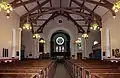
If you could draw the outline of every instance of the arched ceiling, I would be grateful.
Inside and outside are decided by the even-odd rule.
[[[29,15],[29,21],[31,22],[32,26],[32,31],[33,33],[36,32],[42,33],[44,28],[49,21],[58,16],[64,16],[66,18],[71,20],[76,26],[78,30],[78,33],[82,33],[91,31],[89,29],[90,23],[94,18],[94,16],[97,20],[97,23],[98,21],[100,27],[102,27],[102,23],[101,22],[102,18],[101,17],[109,10],[110,10],[112,15],[115,15],[114,11],[112,10],[113,2],[116,0],[9,0],[13,7],[15,11],[20,17],[20,26],[22,27],[23,25],[26,21],[27,16]],[[84,30],[83,27],[88,27],[87,31]]]

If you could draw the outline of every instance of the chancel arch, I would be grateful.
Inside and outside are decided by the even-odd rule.
[[[56,31],[56,32],[52,34],[50,43],[50,47],[51,57],[62,56],[71,58],[70,57],[70,37],[66,32],[62,30],[60,30]]]

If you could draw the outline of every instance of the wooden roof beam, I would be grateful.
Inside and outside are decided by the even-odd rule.
[[[52,1],[50,0],[50,5],[52,8]]]
[[[19,0],[15,0],[10,3],[11,5],[15,5]]]
[[[82,11],[82,7],[84,11],[84,7],[83,7],[85,3],[85,0],[84,0],[81,7],[80,8],[80,13]]]
[[[36,32],[39,33],[43,33],[43,30],[46,24],[51,20],[60,15],[55,13],[57,12],[54,12],[42,25],[38,28]]]
[[[28,8],[26,6],[22,0],[19,1],[23,4],[23,5],[27,12],[29,12]]]
[[[102,20],[100,15],[97,14],[93,12],[93,13],[98,20]],[[78,0],[73,0],[74,3],[81,7],[83,5],[77,1]],[[90,9],[85,6],[83,6],[84,10],[88,11],[90,14],[92,11]],[[86,0],[86,1],[87,1],[88,0]]]
[[[61,15],[69,19],[74,23],[78,30],[78,33],[84,33],[85,32],[83,28],[70,16],[67,12],[64,13],[68,15],[67,16],[63,14]]]
[[[37,2],[37,3],[40,8],[41,13],[42,11],[41,6],[38,0]],[[39,12],[39,9],[38,10]]]
[[[14,8],[15,8],[19,7],[23,5],[23,3],[17,3],[13,2],[15,3],[11,3],[13,7]],[[27,0],[29,1],[24,1],[24,4],[27,4],[38,1],[36,0]]]
[[[85,1],[93,4],[98,4],[98,5],[106,8],[110,10],[113,16],[116,15],[114,11],[112,10],[113,4],[106,0],[101,0],[105,3],[101,3],[91,0],[87,0]],[[83,1],[84,0],[82,0],[82,1]]]
[[[92,12],[96,11],[95,10],[99,5],[99,3],[103,0],[100,0],[98,4],[96,4],[96,5],[93,9],[91,13],[92,15]]]
[[[85,21],[87,19],[73,19],[76,21]],[[37,21],[46,21],[48,19],[43,19],[45,18],[41,19],[37,19]],[[35,21],[35,19],[31,19],[34,21]]]
[[[38,9],[41,9],[39,8],[41,7],[37,6],[32,9],[27,13],[21,16],[21,18],[23,18],[27,15],[30,14]],[[47,0],[43,2],[39,5],[42,7],[43,6],[51,0]]]
[[[27,15],[29,15],[33,12],[39,9],[41,7],[37,6],[36,7],[32,9],[27,13],[26,13],[20,17],[20,21],[21,19],[20,24],[20,28],[26,20]],[[42,8],[42,6],[43,6],[51,0],[47,0],[45,1],[40,4]]]
[[[69,8],[70,7],[72,6],[72,0],[70,0]]]

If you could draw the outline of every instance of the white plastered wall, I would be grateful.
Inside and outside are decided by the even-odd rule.
[[[8,20],[6,17],[6,13],[2,11],[0,13],[0,28],[1,26],[0,31],[0,38],[1,36],[0,41],[0,58],[3,58],[3,48],[9,49],[8,50],[8,56],[11,57],[12,57],[12,29],[15,29],[16,31],[16,42],[15,51],[19,51],[19,45],[20,47],[19,43],[19,39],[20,41],[19,36],[19,23],[20,17],[13,11],[11,14],[11,16]]]
[[[106,30],[107,28],[110,29],[110,47],[111,45],[110,49],[111,47],[110,52],[111,50],[110,54],[112,54],[112,49],[116,49],[116,48],[120,49],[120,44],[119,39],[120,41],[120,34],[119,36],[120,30],[120,13],[119,11],[116,15],[116,17],[114,20],[111,13],[109,12],[107,13],[103,16],[103,25],[101,37],[103,38],[101,38],[102,46],[102,52],[106,52]],[[111,58],[115,58],[113,57],[111,56]]]
[[[59,16],[55,18],[48,23],[44,28],[43,33],[40,33],[40,35],[43,39],[44,37],[45,42],[44,47],[44,52],[50,53],[50,41],[52,34],[56,32],[58,30],[62,30],[66,32],[71,38],[70,46],[71,54],[71,55],[75,54],[75,56],[77,56],[77,52],[81,52],[77,50],[77,46],[72,43],[79,37],[81,37],[82,34],[80,33],[78,33],[77,29],[73,22],[72,22],[66,18],[62,17],[63,16]],[[24,33],[23,36],[24,34],[23,38],[24,36],[23,40],[23,44],[25,44],[27,49],[25,52],[25,56],[27,56],[28,56],[28,57],[29,58],[38,58],[39,56],[40,51],[39,53],[38,50],[39,52],[38,47],[38,42],[35,46],[34,44],[35,42],[33,41],[32,34],[31,32],[26,32],[26,36]],[[87,50],[86,57],[88,57],[90,52],[91,53],[92,53],[92,49],[93,41],[95,40],[100,41],[100,36],[98,32],[96,33],[97,32],[92,32],[90,35],[90,37],[87,42],[87,46],[86,50],[87,48],[86,52]],[[58,23],[58,20],[61,19],[63,20],[63,23],[61,24]],[[32,53],[33,55],[34,56],[30,57],[28,55],[30,54],[28,53]],[[84,39],[81,40],[83,40],[83,44],[84,43]],[[81,51],[84,52],[84,51],[85,50]],[[84,44],[82,45],[84,46]],[[74,47],[75,45],[75,49]],[[36,48],[37,46],[37,50]]]

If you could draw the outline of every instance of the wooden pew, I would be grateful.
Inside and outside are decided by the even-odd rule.
[[[37,78],[37,77],[36,75],[35,77],[36,73],[0,73],[0,78]]]
[[[115,66],[117,66],[116,62],[115,64],[113,64],[109,62],[102,61],[90,60],[74,60],[70,61],[66,61],[67,65],[66,68],[67,66],[71,66],[67,64],[71,64],[72,68],[70,69],[73,69],[74,72],[68,71],[72,74],[73,78],[85,78],[86,77],[86,73],[85,70],[88,69],[115,69],[119,68]],[[71,62],[72,63],[70,63],[70,62]],[[101,66],[101,64],[102,64],[102,65]],[[111,66],[111,64],[112,64],[112,65]]]
[[[55,61],[47,60],[40,61],[38,60],[28,60],[26,61],[21,61],[17,63],[13,64],[15,63],[12,63],[0,64],[0,74],[3,75],[1,74],[8,76],[9,76],[10,74],[11,78],[15,78],[12,76],[19,76],[14,73],[23,73],[21,74],[23,75],[20,74],[20,77],[25,78],[21,76],[24,76],[24,74],[30,73],[33,74],[31,73],[36,73],[35,76],[35,78],[39,75],[40,76],[42,76],[38,78],[53,78],[53,76],[55,72],[56,66]],[[30,74],[29,77],[24,77],[26,78],[30,78],[33,76],[30,77]],[[4,75],[3,77],[5,77]]]
[[[113,74],[119,74],[119,78],[120,76],[120,70],[118,69],[89,69],[85,70],[85,76],[83,77],[87,78],[85,77],[94,78],[98,77],[99,78],[103,73],[103,75],[106,74],[110,74],[108,75]],[[101,74],[101,75],[100,76],[100,74]],[[110,78],[111,78],[111,77],[110,76]]]
[[[98,73],[100,74],[92,73],[96,76],[94,76],[93,75],[89,78],[120,78],[120,73]],[[92,77],[92,76],[93,76],[94,77]]]

